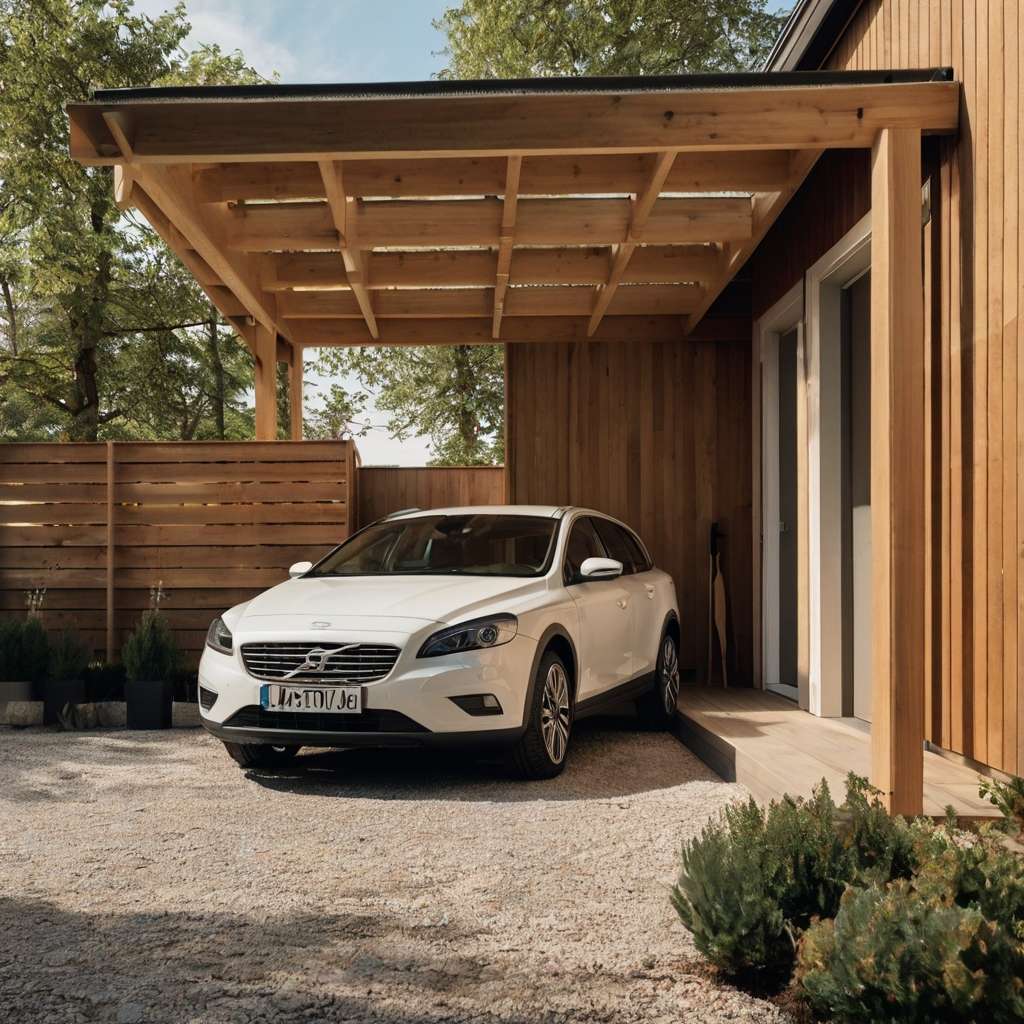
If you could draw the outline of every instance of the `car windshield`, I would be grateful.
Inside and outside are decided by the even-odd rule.
[[[519,515],[465,514],[424,516],[378,523],[367,528],[333,551],[307,574],[314,577],[380,575],[472,575],[526,577],[542,575],[548,563],[558,521],[547,517]]]

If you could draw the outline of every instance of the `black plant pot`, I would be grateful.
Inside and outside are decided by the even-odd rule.
[[[175,684],[169,680],[128,680],[125,685],[125,695],[127,707],[127,728],[132,729],[166,729],[172,726],[172,704]]]
[[[44,724],[52,725],[58,723],[60,714],[66,705],[70,704],[74,705],[85,702],[85,685],[83,679],[57,680],[50,679],[43,682],[44,716]]]

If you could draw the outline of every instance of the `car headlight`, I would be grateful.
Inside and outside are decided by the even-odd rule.
[[[206,635],[206,644],[213,649],[224,654],[231,654],[233,650],[233,635],[222,619],[218,617],[211,624]]]
[[[467,651],[486,649],[508,643],[517,635],[518,623],[515,616],[506,614],[480,618],[444,629],[430,636],[423,644],[418,654],[420,658],[434,657]]]

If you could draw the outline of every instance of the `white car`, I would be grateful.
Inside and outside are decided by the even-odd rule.
[[[318,562],[292,565],[289,580],[230,610],[211,624],[199,670],[202,721],[243,768],[284,765],[302,745],[325,747],[502,746],[518,776],[548,778],[563,769],[576,719],[633,698],[646,725],[666,728],[673,719],[679,688],[679,618],[672,577],[655,568],[643,543],[626,525],[593,510],[561,507],[491,506],[399,512],[362,529]]]

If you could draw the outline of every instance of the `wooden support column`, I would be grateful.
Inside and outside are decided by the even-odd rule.
[[[871,411],[872,639],[872,781],[891,813],[922,814],[923,786],[925,610],[925,494],[924,337],[921,208],[921,138],[919,129],[881,129],[872,150]]]
[[[114,500],[115,478],[115,443],[107,440],[106,447],[106,563],[105,586],[105,639],[106,661],[111,664],[115,658],[115,599],[114,576],[115,563]]]
[[[303,372],[304,368],[303,349],[301,345],[294,345],[292,349],[292,357],[289,369],[289,384],[290,436],[291,440],[298,441],[303,439]]]
[[[255,400],[255,439],[259,441],[275,440],[277,435],[276,370],[276,333],[257,323],[254,330],[255,344],[255,369],[254,378]]]

